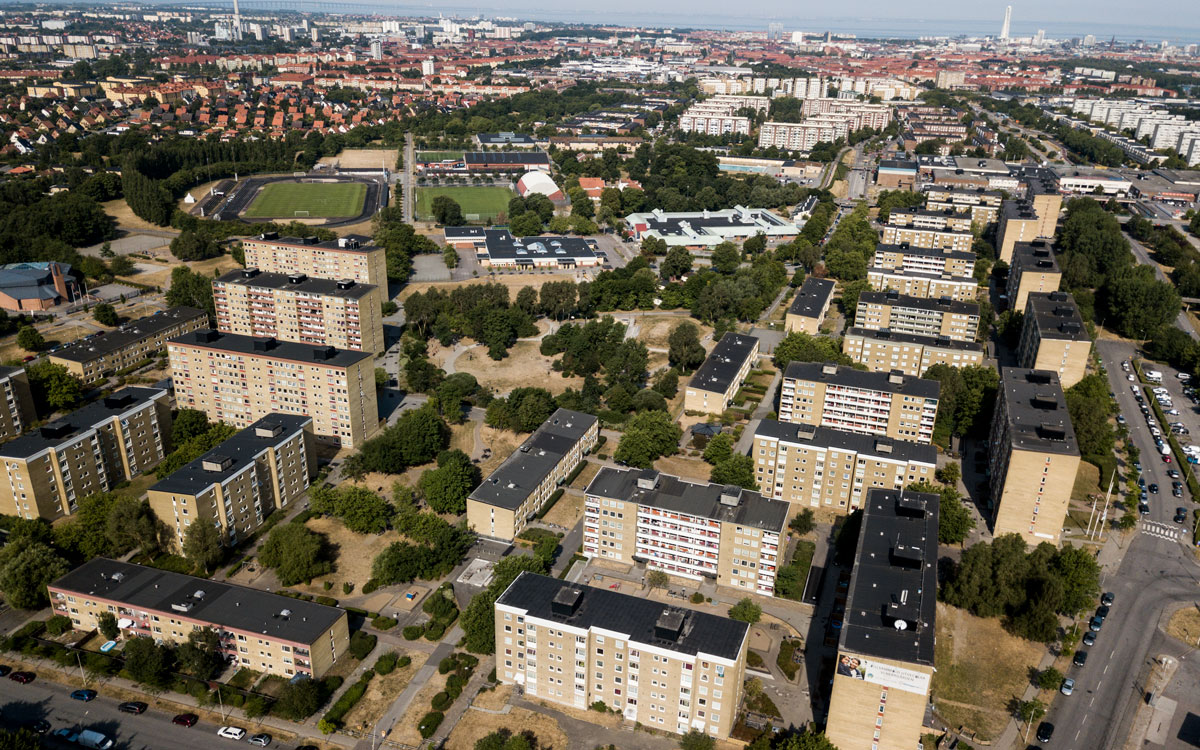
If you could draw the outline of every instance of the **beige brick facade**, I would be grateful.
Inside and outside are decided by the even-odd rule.
[[[945,297],[956,301],[973,302],[978,296],[978,283],[971,275],[955,276],[942,274],[871,268],[868,272],[868,281],[872,288],[880,290],[893,290],[902,295],[935,299]]]
[[[730,332],[725,334],[702,364],[691,377],[685,387],[684,410],[709,414],[722,414],[730,405],[733,398],[757,361],[759,350],[758,338],[749,335]]]
[[[63,366],[83,383],[91,383],[147,360],[163,350],[170,339],[187,333],[209,327],[208,315],[199,309],[188,307],[174,307],[157,314],[129,322],[103,336],[79,341],[64,347],[49,355],[50,362]]]
[[[961,341],[973,341],[977,338],[980,321],[980,306],[974,303],[958,301],[948,298],[933,298],[904,295],[892,290],[881,292],[866,291],[859,295],[853,326],[873,330],[887,329],[897,333],[948,338]]]
[[[1024,368],[1057,372],[1062,388],[1066,389],[1077,383],[1085,376],[1090,357],[1092,343],[1074,300],[1067,292],[1056,291],[1049,293],[1030,293],[1027,299],[1024,322],[1018,349],[1018,364]]]
[[[21,434],[38,420],[27,375],[23,367],[0,367],[0,396],[3,400],[6,408],[0,408],[0,441],[11,439]]]
[[[863,364],[872,372],[887,372],[898,371],[906,375],[921,376],[933,365],[942,364],[958,367],[984,364],[984,351],[981,345],[971,342],[870,330],[854,327],[847,331],[843,340],[843,352],[855,362]]]
[[[384,249],[370,244],[370,237],[351,235],[329,242],[320,242],[312,238],[299,238],[279,237],[272,232],[242,240],[245,257],[245,266],[272,273],[303,274],[318,278],[336,280],[346,279],[387,289],[387,269]]]
[[[778,414],[780,421],[826,427],[833,429],[929,444],[931,440],[938,406],[939,383],[896,373],[868,373],[831,364],[793,362],[787,367],[781,384]]]
[[[891,225],[884,225],[882,232],[882,242],[886,245],[896,245],[907,244],[913,247],[961,251],[970,251],[975,237],[969,232],[936,230],[917,227],[907,227]]]

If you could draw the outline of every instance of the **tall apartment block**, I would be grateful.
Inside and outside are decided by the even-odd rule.
[[[928,228],[899,226],[888,224],[882,228],[882,243],[886,245],[898,245],[907,244],[914,247],[935,249],[939,250],[970,251],[974,241],[974,236],[969,230],[965,232],[934,229]]]
[[[80,499],[110,490],[119,482],[129,480],[155,467],[168,452],[171,429],[171,411],[166,390],[132,387],[123,389],[57,420],[0,445],[0,457],[6,472],[7,482],[0,482],[0,513],[27,518],[44,518],[51,521],[75,513]]]
[[[91,383],[138,364],[154,356],[164,349],[167,341],[177,336],[209,327],[208,314],[201,310],[185,306],[177,306],[125,324],[101,337],[80,340],[63,347],[49,355],[50,362],[61,366],[84,383]]]
[[[868,282],[875,289],[894,291],[902,295],[934,299],[948,298],[953,300],[970,302],[976,300],[978,293],[978,283],[972,275],[959,276],[943,273],[917,271],[891,270],[886,268],[870,267],[867,273]]]
[[[855,130],[866,128],[882,130],[888,126],[892,117],[892,106],[885,104],[876,104],[852,99],[830,98],[806,98],[803,104],[803,114],[807,117],[812,118],[824,115],[848,115],[853,118],[850,129]]]
[[[318,278],[337,280],[346,279],[387,289],[387,278],[385,252],[382,247],[371,245],[369,236],[349,235],[333,241],[319,241],[315,238],[278,237],[278,233],[271,232],[242,240],[246,268],[257,268],[268,273],[303,274]]]
[[[866,492],[874,488],[901,489],[914,482],[932,480],[936,467],[937,451],[932,445],[848,432],[806,424],[794,424],[764,419],[756,430],[750,454],[755,463],[756,479],[764,496],[787,501],[797,511],[803,508],[825,508],[841,513],[847,513],[862,506]]]
[[[1048,239],[1055,237],[1057,225],[1063,202],[1063,195],[1059,190],[1057,175],[1049,168],[1025,166],[1016,168],[1015,173],[1020,178],[1025,189],[1025,198],[1037,215],[1039,222],[1036,237]]]
[[[1080,460],[1080,453],[1058,377],[1054,372],[1004,367],[989,438],[989,467],[990,497],[995,508],[993,534],[1017,533],[1033,545],[1044,540],[1058,543]]]
[[[1044,293],[1058,291],[1062,276],[1053,253],[1048,244],[1041,241],[1031,244],[1019,244],[1014,247],[1006,289],[1009,304],[1013,310],[1024,310],[1028,295],[1032,293]]]
[[[831,142],[840,137],[846,137],[850,131],[850,117],[838,119],[810,119],[796,123],[790,123],[769,121],[762,123],[759,129],[759,148],[773,147],[790,151],[809,151],[820,142]]]
[[[38,419],[27,374],[23,367],[0,367],[0,393],[3,397],[7,408],[0,408],[0,442],[20,435]]]
[[[341,447],[358,447],[380,428],[374,378],[373,354],[262,338],[258,338],[209,330],[196,332],[170,341],[168,348],[177,406],[204,411],[210,418],[243,427],[273,413],[311,416],[315,435]]]
[[[123,637],[148,637],[175,644],[184,644],[193,630],[210,628],[217,633],[222,654],[238,667],[289,678],[300,675],[319,680],[349,648],[348,615],[344,610],[246,587],[103,558],[93,558],[47,586],[53,613],[69,617],[77,630],[97,629],[102,613],[114,614]]]
[[[467,500],[467,522],[469,527],[481,536],[510,542],[524,529],[559,486],[595,446],[599,436],[599,421],[595,416],[560,408],[470,494]]]
[[[1029,202],[1013,200],[1003,202],[997,229],[997,247],[998,259],[1011,264],[1014,248],[1019,243],[1031,243],[1040,236],[1041,220]]]
[[[310,277],[302,273],[285,274],[261,272],[253,267],[227,273],[213,281],[213,293],[218,329],[223,332],[315,345],[327,345],[339,348],[381,354],[385,348],[382,320],[383,291],[371,284],[361,284],[351,279],[333,280]]]
[[[898,373],[866,372],[830,363],[791,362],[786,369],[782,381],[778,413],[780,421],[826,427],[842,431],[881,436],[927,444],[931,442],[939,400],[940,383]]]
[[[316,470],[311,417],[297,415],[272,414],[259,420],[152,486],[148,492],[148,500],[157,517],[172,530],[175,544],[181,550],[188,526],[195,522],[212,524],[218,529],[223,542],[231,546],[249,537],[272,512],[290,509],[294,502],[303,497]]]
[[[912,244],[879,244],[872,258],[872,269],[946,275],[954,277],[972,277],[975,268],[976,254],[968,249],[964,250],[950,250],[924,247]]]
[[[977,335],[980,321],[980,306],[976,303],[959,301],[948,297],[932,298],[903,295],[894,290],[882,291],[865,291],[860,294],[855,315],[854,326],[872,330],[888,329],[896,333],[949,338],[953,340],[974,341]]]
[[[934,210],[918,208],[900,208],[890,210],[887,225],[904,228],[921,229],[952,233],[971,233],[973,220],[970,214],[959,213],[951,209]]]
[[[638,562],[670,574],[696,580],[714,579],[717,584],[772,597],[780,552],[780,536],[786,533],[789,504],[734,486],[690,482],[652,470],[624,470],[604,466],[586,490],[583,554],[627,564]]]
[[[680,115],[677,124],[681,131],[705,133],[709,135],[748,134],[750,130],[750,118],[736,115],[740,108],[731,104],[715,103],[705,101],[691,106]]]
[[[785,330],[789,333],[797,331],[814,335],[818,333],[820,325],[828,311],[835,289],[835,281],[808,276],[797,292],[786,314],[785,321]]]
[[[970,341],[955,340],[948,337],[936,337],[899,333],[885,329],[877,330],[853,327],[846,331],[843,341],[843,352],[855,362],[863,364],[871,371],[878,372],[898,371],[910,376],[922,376],[932,365],[943,364],[955,367],[982,365],[984,361],[984,350],[982,346]]]
[[[1062,388],[1070,388],[1085,376],[1092,346],[1087,330],[1073,298],[1066,292],[1057,291],[1048,293],[1030,293],[1027,300],[1023,325],[1018,350],[1018,364],[1023,368],[1056,372]]]
[[[757,360],[759,351],[759,339],[753,336],[729,331],[721,339],[689,380],[685,390],[684,408],[688,411],[695,411],[711,414],[721,414],[731,403],[741,384],[746,378]]]
[[[908,750],[919,745],[934,665],[937,574],[939,498],[938,494],[874,489],[867,494],[845,607],[846,614],[840,634],[825,734],[831,743],[841,748],[876,748],[880,750]]]
[[[930,210],[951,210],[969,215],[973,223],[984,225],[996,221],[1003,199],[1003,193],[984,189],[950,188],[939,186],[933,186],[926,193],[926,208]]]
[[[501,682],[520,685],[529,696],[583,710],[599,700],[629,721],[682,735],[693,729],[721,739],[730,735],[742,696],[750,625],[725,617],[666,604],[604,588],[585,586],[523,571],[495,603],[496,674]]]

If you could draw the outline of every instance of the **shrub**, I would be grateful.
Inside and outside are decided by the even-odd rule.
[[[437,711],[431,711],[422,718],[418,725],[418,730],[423,739],[427,739],[432,736],[444,719],[444,714]]]
[[[374,665],[373,670],[378,674],[383,675],[390,674],[396,667],[399,658],[395,651],[391,651],[379,657]]]
[[[453,702],[453,700],[447,692],[443,691],[434,695],[431,701],[431,707],[437,711],[444,711],[448,709]]]
[[[349,646],[350,652],[357,660],[361,661],[365,659],[375,647],[377,643],[377,637],[360,630],[354,633],[351,637]]]
[[[336,599],[329,597],[321,596],[315,597],[315,602],[322,605],[332,607],[336,607],[338,603]]]
[[[328,733],[338,728],[343,718],[357,703],[365,692],[370,681],[376,674],[371,670],[367,670],[358,681],[343,693],[330,709],[326,713],[320,723],[331,727],[327,732],[323,727],[322,732]]]
[[[344,582],[342,585],[342,590],[344,595],[348,595],[352,593],[354,588],[354,584],[350,582]]]
[[[404,668],[410,665],[412,661],[410,657],[406,655],[400,658],[396,665],[397,668]]]
[[[764,667],[765,663],[762,655],[755,651],[749,650],[747,653],[747,664],[749,667],[760,668]]]
[[[697,592],[692,595],[690,599],[692,603],[696,604],[700,604],[704,603],[705,599],[704,594]]]
[[[402,634],[405,639],[410,641],[420,639],[424,634],[425,630],[423,626],[413,625],[403,627]]]
[[[457,661],[453,654],[444,658],[439,662],[438,669],[439,673],[444,675],[455,669],[457,666]]]
[[[397,625],[397,620],[387,617],[379,616],[372,619],[372,624],[376,629],[385,631],[389,630]]]
[[[445,632],[445,626],[439,622],[430,622],[424,634],[426,639],[432,641],[437,641],[441,639]]]
[[[332,589],[333,585],[332,581],[327,580],[323,582],[323,586],[324,590],[328,591]]]
[[[63,615],[57,615],[50,618],[46,621],[46,630],[50,635],[55,636],[61,635],[66,632],[71,630],[73,626],[70,618]]]

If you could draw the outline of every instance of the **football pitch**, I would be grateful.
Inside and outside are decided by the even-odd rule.
[[[307,183],[297,182],[279,182],[264,186],[244,213],[245,218],[336,218],[357,216],[362,212],[367,189],[365,184],[358,182]]]
[[[418,187],[417,192],[417,217],[428,221],[433,219],[431,204],[434,198],[441,195],[449,196],[459,203],[465,218],[469,221],[495,221],[499,213],[507,210],[508,203],[515,194],[509,188],[489,186],[469,186],[459,187],[448,186],[444,187]]]

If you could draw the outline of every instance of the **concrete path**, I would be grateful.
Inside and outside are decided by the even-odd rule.
[[[380,738],[386,738],[397,722],[403,718],[416,695],[434,675],[437,671],[439,662],[454,651],[454,646],[464,635],[460,627],[457,625],[445,636],[441,644],[435,649],[426,662],[417,672],[392,704],[376,723],[376,730]],[[356,750],[369,750],[372,746],[371,738],[367,737],[358,741],[355,746]]]

